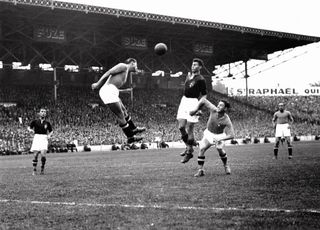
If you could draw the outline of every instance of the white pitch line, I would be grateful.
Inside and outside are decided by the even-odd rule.
[[[39,201],[28,201],[20,200],[0,199],[0,203],[19,203],[30,204],[53,205],[76,206],[102,207],[108,207],[131,208],[137,208],[146,209],[150,208],[157,209],[180,210],[210,211],[220,212],[231,211],[239,211],[262,212],[273,212],[277,213],[281,212],[286,213],[305,213],[320,214],[320,209],[293,209],[271,208],[253,208],[231,207],[222,208],[214,207],[205,207],[187,206],[183,206],[175,205],[177,206],[163,205],[156,205],[158,204],[153,205],[133,204],[114,204],[92,203],[87,203],[65,202],[61,202]]]

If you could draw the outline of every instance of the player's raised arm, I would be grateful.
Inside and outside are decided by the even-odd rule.
[[[205,107],[211,111],[217,111],[217,107],[209,101],[206,97],[202,97],[199,102],[199,105],[198,105],[200,109],[204,106]]]
[[[196,109],[190,112],[190,115],[195,115],[198,111],[204,107],[208,108],[211,111],[217,111],[217,107],[210,102],[210,101],[205,98],[207,97],[202,97],[199,101],[198,105],[197,105]]]

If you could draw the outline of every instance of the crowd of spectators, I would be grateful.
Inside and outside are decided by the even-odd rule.
[[[248,97],[248,103],[249,103],[261,109],[265,109],[273,112],[280,102],[285,104],[287,110],[291,111],[295,118],[300,121],[305,121],[311,124],[316,124],[320,125],[320,96],[315,96],[312,95],[308,96],[270,96]],[[247,100],[243,97],[237,97],[237,99],[242,101]]]
[[[40,107],[44,105],[48,110],[48,119],[53,126],[54,131],[51,141],[57,145],[63,146],[72,143],[76,140],[79,145],[94,145],[119,144],[124,143],[126,139],[109,109],[101,104],[100,99],[97,92],[93,92],[87,87],[59,87],[56,102],[54,98],[53,89],[47,86],[27,86],[8,85],[0,87],[0,102],[14,102],[16,106],[5,107],[0,105],[0,151],[6,151],[13,149],[25,153],[31,145],[32,135],[27,132],[27,127],[32,120],[36,118]],[[235,128],[236,138],[273,136],[274,132],[271,121],[273,113],[277,108],[278,102],[286,100],[287,107],[292,113],[296,121],[293,128],[294,135],[319,135],[319,113],[320,97],[311,97],[288,97],[284,98],[270,97],[250,97],[248,101],[238,98],[227,98],[231,103],[232,108],[229,114]],[[121,97],[137,126],[145,126],[147,130],[144,135],[144,142],[154,142],[156,137],[166,142],[175,141],[180,141],[180,133],[177,127],[176,114],[183,90],[173,89],[133,89],[133,101],[131,101],[130,93],[121,93]],[[208,113],[205,112],[199,124],[195,126],[195,136],[198,141],[206,124]],[[225,99],[226,96],[214,92],[210,92],[207,98],[215,104],[221,99]]]

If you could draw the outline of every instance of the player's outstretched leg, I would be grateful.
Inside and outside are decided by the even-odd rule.
[[[146,129],[145,127],[137,127],[132,120],[131,115],[130,117],[126,108],[122,102],[121,100],[119,103],[124,117],[126,122],[128,123],[130,128],[132,131],[133,135],[135,135],[139,133],[141,133],[147,130]]]
[[[112,103],[108,104],[108,105],[110,109],[116,116],[118,120],[118,123],[120,127],[126,136],[127,138],[127,143],[129,144],[135,142],[141,141],[143,138],[138,136],[134,136],[134,133],[132,129],[134,125],[132,121],[131,122],[131,118],[129,122],[127,122],[126,118],[127,116],[129,121],[125,107],[123,106],[122,102],[115,102],[117,103]]]

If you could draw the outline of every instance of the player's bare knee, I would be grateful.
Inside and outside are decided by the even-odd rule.
[[[199,146],[200,152],[203,148],[204,150],[205,145],[206,144],[202,141],[199,142]]]
[[[46,157],[46,155],[47,151],[45,150],[44,150],[40,152],[41,157]]]
[[[199,150],[200,148],[199,154],[203,152],[203,155],[205,151],[209,148],[210,148],[211,144],[210,146],[210,142],[209,144],[206,140],[201,140],[199,143]]]
[[[204,156],[206,151],[206,149],[204,148],[202,149],[200,149],[198,156]]]

